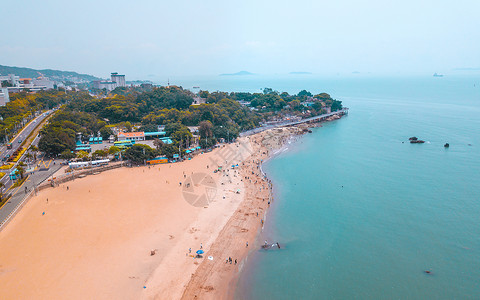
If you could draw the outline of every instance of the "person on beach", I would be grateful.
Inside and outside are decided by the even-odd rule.
[[[235,266],[237,263],[237,259],[235,259]]]
[[[246,243],[246,247],[248,247],[248,240]]]
[[[191,253],[191,248],[189,248],[189,253]]]
[[[200,249],[203,249],[203,244],[201,243],[200,245]]]

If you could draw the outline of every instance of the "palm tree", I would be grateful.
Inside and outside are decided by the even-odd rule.
[[[23,177],[25,173],[25,169],[23,167],[19,166],[18,166],[16,171],[15,173],[21,176],[20,177],[21,179],[25,178]]]

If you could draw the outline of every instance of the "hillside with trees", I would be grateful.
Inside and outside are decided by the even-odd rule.
[[[230,141],[238,137],[239,133],[259,126],[263,122],[294,116],[305,118],[325,113],[329,108],[333,111],[342,108],[341,101],[334,100],[326,93],[314,95],[307,91],[301,91],[295,96],[265,88],[262,93],[233,93],[200,91],[197,95],[180,87],[173,86],[169,87],[156,87],[146,90],[135,88],[124,88],[116,92],[112,92],[100,99],[85,92],[74,92],[67,94],[61,91],[42,92],[35,94],[19,94],[14,96],[14,100],[4,109],[4,113],[11,124],[10,115],[24,114],[40,108],[46,108],[60,104],[65,104],[41,131],[40,150],[52,156],[61,154],[66,155],[75,149],[75,133],[80,132],[84,138],[100,134],[105,140],[113,133],[110,126],[116,126],[125,131],[132,131],[134,127],[146,131],[155,131],[158,125],[164,125],[168,135],[173,141],[172,145],[156,144],[156,153],[171,157],[179,148],[185,149],[193,142],[192,135],[186,126],[199,126],[200,144],[203,147],[213,146],[219,139]],[[193,105],[197,96],[203,98],[205,103]]]
[[[42,75],[56,81],[61,81],[84,82],[88,82],[101,79],[94,76],[86,74],[80,74],[76,72],[47,69],[38,70],[24,67],[6,66],[0,65],[0,74],[3,75],[14,74],[22,78],[36,78]]]

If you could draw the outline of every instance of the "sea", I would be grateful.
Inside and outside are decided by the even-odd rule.
[[[207,90],[260,92],[264,86],[293,94],[305,89],[313,93],[326,92],[349,108],[349,114],[339,120],[327,123],[287,145],[283,151],[262,166],[274,185],[274,199],[265,219],[265,225],[248,257],[242,265],[234,299],[480,299],[480,75],[453,75],[441,77],[425,76],[343,76],[324,77],[309,75],[215,77],[181,82],[186,87],[198,86]],[[281,249],[259,250],[264,241],[280,244]],[[424,140],[425,144],[409,144],[409,138],[414,136]]]

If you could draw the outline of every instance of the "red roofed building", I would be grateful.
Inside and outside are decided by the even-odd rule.
[[[118,140],[121,141],[125,140],[136,141],[141,141],[145,140],[145,133],[143,132],[120,132],[118,135]]]

